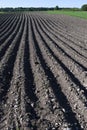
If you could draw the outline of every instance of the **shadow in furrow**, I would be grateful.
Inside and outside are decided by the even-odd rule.
[[[70,72],[70,70],[65,65],[64,63],[62,63],[62,61],[60,59],[58,59],[58,57],[54,53],[47,44],[44,38],[43,38],[43,36],[40,34],[39,30],[38,30],[37,25],[36,28],[45,45],[49,51],[55,59],[59,65],[60,64],[61,67],[65,70],[65,72],[67,72],[68,75],[68,74],[73,83],[74,82],[77,86],[79,86],[80,90],[84,90],[84,94],[87,100],[87,91],[86,89],[75,76],[72,72]],[[61,51],[63,51],[68,57],[72,59],[67,53],[65,53],[65,51],[62,48],[58,48],[61,49]],[[84,104],[87,106],[87,103]],[[83,67],[83,66],[80,66]],[[87,68],[84,68],[87,69]],[[36,24],[35,24],[36,25]],[[55,43],[56,44],[56,43]],[[74,59],[73,59],[74,60]],[[76,62],[76,61],[75,61]]]
[[[80,125],[78,121],[75,117],[75,115],[72,110],[71,106],[70,106],[68,101],[66,97],[62,91],[61,92],[61,88],[59,84],[58,84],[56,79],[50,69],[47,65],[42,55],[41,51],[39,47],[36,39],[35,36],[33,28],[32,20],[31,22],[31,25],[33,37],[34,41],[37,54],[37,55],[39,58],[41,65],[44,70],[44,71],[48,78],[50,84],[55,95],[57,100],[62,108],[64,108],[66,112],[64,113],[65,119],[66,117],[67,122],[71,124],[73,129],[76,130],[77,127],[79,130],[82,130]]]
[[[28,27],[28,23],[27,25],[27,30],[26,37],[25,46],[24,50],[25,48],[24,59],[24,65],[25,79],[25,88],[26,96],[29,98],[26,100],[29,100],[29,102],[25,101],[27,102],[26,105],[26,112],[31,114],[29,116],[30,120],[36,119],[35,120],[39,119],[38,118],[38,117],[35,110],[34,111],[34,107],[33,106],[32,108],[31,103],[34,103],[34,106],[37,104],[35,104],[38,99],[36,95],[35,94],[35,88],[34,79],[31,66],[30,61],[30,53],[29,46],[28,33],[29,35],[28,30],[29,32]],[[36,124],[35,126],[33,125],[32,127],[32,123],[31,122],[28,124],[30,128],[34,127],[32,128],[36,130],[37,130]]]

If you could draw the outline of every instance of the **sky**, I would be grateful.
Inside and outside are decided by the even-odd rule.
[[[79,7],[80,8],[83,4],[87,4],[87,0],[0,0],[0,8],[3,7],[55,7],[57,5],[60,7]]]

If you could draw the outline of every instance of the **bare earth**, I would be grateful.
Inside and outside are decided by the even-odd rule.
[[[70,16],[58,15],[52,15],[37,13],[16,13],[12,14],[1,14],[0,17],[0,130],[87,130],[87,21],[79,18],[75,18]]]

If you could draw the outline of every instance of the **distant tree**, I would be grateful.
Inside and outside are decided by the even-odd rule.
[[[57,6],[56,5],[55,10],[59,10],[59,7]]]
[[[83,4],[85,5],[82,5],[81,9],[84,11],[87,11],[87,4]]]

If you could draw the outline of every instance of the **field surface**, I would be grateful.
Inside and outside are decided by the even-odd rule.
[[[0,130],[87,130],[87,20],[79,19],[74,17],[62,15],[58,15],[35,13],[15,13],[13,14],[4,14],[0,15]]]

